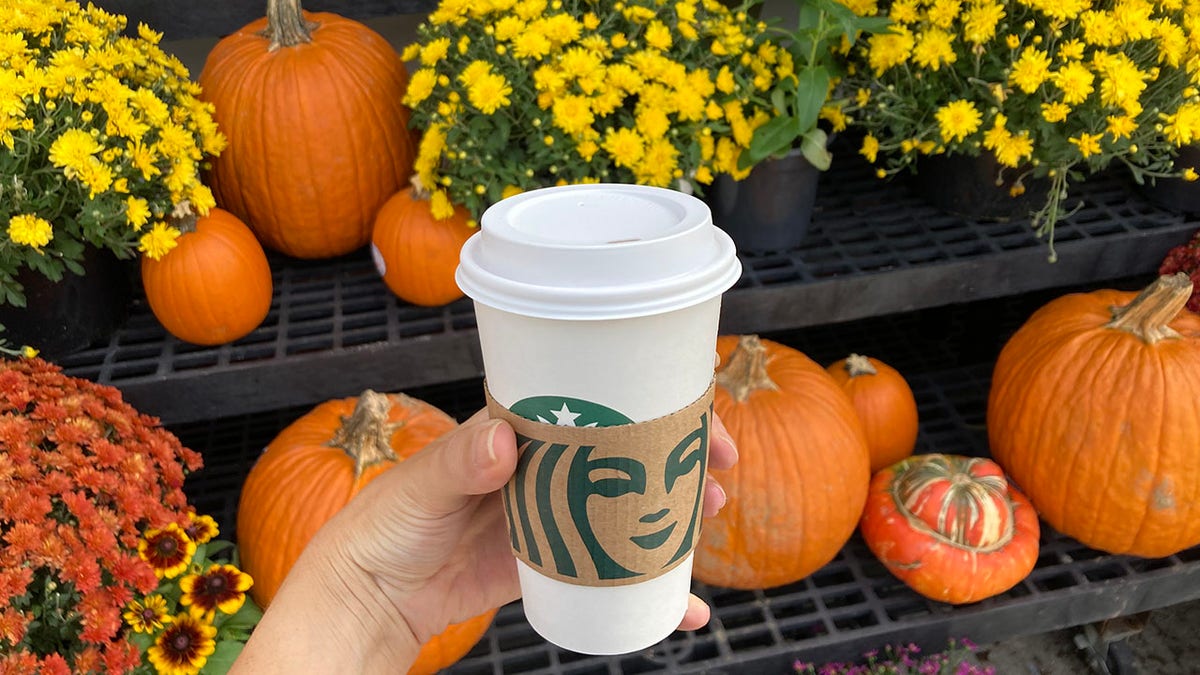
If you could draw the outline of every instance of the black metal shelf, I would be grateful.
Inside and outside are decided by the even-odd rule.
[[[692,633],[679,633],[645,652],[617,657],[587,657],[560,650],[542,640],[525,621],[519,602],[503,607],[482,642],[449,672],[462,674],[511,673],[629,674],[647,672],[788,672],[794,659],[819,662],[850,659],[887,643],[916,643],[924,649],[941,649],[949,638],[968,637],[982,644],[1129,615],[1200,597],[1200,546],[1166,558],[1150,560],[1109,555],[1088,548],[1043,526],[1041,555],[1030,576],[1007,594],[958,608],[924,599],[889,574],[856,535],[830,564],[798,583],[760,591],[737,591],[694,583],[694,590],[714,607],[711,625]],[[1017,296],[764,335],[799,349],[824,365],[854,350],[884,359],[905,373],[917,397],[921,422],[918,451],[987,456],[985,410],[992,362],[1005,341],[1036,307],[1067,290],[1087,290],[1088,286],[1028,293]],[[185,444],[203,453],[207,467],[190,479],[185,489],[196,508],[217,518],[225,536],[235,536],[236,502],[244,476],[267,441],[307,408],[302,407],[173,427]],[[471,379],[421,388],[410,392],[463,419],[482,405],[481,381]],[[1139,288],[1150,277],[1132,277],[1096,285],[1129,289]]]
[[[741,256],[745,273],[723,302],[722,331],[736,333],[780,331],[1152,272],[1170,247],[1185,242],[1200,222],[1153,207],[1122,174],[1106,173],[1079,184],[1073,192],[1083,205],[1056,229],[1057,263],[1047,262],[1047,243],[1035,237],[1027,221],[977,222],[936,210],[911,192],[903,181],[881,181],[851,152],[841,152],[833,168],[823,177],[811,230],[798,249],[771,254]],[[261,326],[240,341],[215,347],[198,347],[178,341],[163,330],[140,297],[133,304],[131,317],[109,342],[59,360],[68,373],[118,387],[138,409],[174,423],[307,404],[332,396],[353,395],[365,388],[404,389],[481,376],[482,371],[472,306],[466,298],[436,309],[411,306],[395,298],[382,283],[366,250],[325,261],[302,261],[271,255],[275,289],[271,311]]]

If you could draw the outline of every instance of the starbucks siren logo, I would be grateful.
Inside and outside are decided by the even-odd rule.
[[[706,467],[711,409],[711,393],[678,413],[636,425],[628,417],[606,406],[571,397],[541,396],[522,399],[505,412],[497,404],[493,409],[514,424],[520,456],[514,477],[502,492],[513,550],[525,562],[547,574],[569,582],[597,585],[631,583],[652,578],[676,566],[693,548],[698,535],[703,481]]]

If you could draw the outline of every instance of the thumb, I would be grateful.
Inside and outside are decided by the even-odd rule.
[[[481,419],[470,421],[443,436],[396,468],[406,469],[401,484],[414,503],[430,516],[436,517],[450,514],[462,508],[472,496],[486,494],[500,489],[512,475],[516,465],[517,453],[515,436],[511,426],[500,420]]]

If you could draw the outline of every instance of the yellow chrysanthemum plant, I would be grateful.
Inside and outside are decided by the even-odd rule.
[[[1056,222],[1069,214],[1066,202],[1069,185],[1120,161],[1138,182],[1175,175],[1194,180],[1196,173],[1177,170],[1173,161],[1178,149],[1200,139],[1200,2],[1194,0],[849,0],[848,4],[861,16],[887,16],[895,23],[889,31],[860,38],[850,52],[852,73],[845,81],[855,94],[850,123],[865,132],[860,150],[883,178],[918,164],[922,155],[992,153],[1003,171],[1016,178],[1011,193],[1020,194],[1028,178],[1046,179],[1047,200],[1030,216],[1037,235],[1048,239],[1051,261],[1055,259],[1053,234]]]
[[[126,258],[141,254],[157,259],[173,248],[180,232],[171,224],[176,217],[206,213],[215,203],[211,192],[200,180],[204,160],[224,149],[225,142],[212,117],[211,105],[199,100],[199,89],[181,62],[158,47],[161,35],[142,24],[126,36],[126,18],[68,0],[6,0],[0,4],[0,170],[0,304],[25,306],[24,289],[15,277],[22,269],[31,269],[57,282],[65,272],[83,273],[79,262],[88,244]]]
[[[452,215],[454,203],[466,207],[476,221],[487,206],[515,193],[552,185],[589,182],[635,183],[701,192],[721,171],[743,178],[749,170],[738,166],[755,130],[772,116],[767,103],[756,103],[777,79],[792,75],[786,62],[765,63],[762,54],[779,51],[763,41],[763,26],[742,8],[730,9],[716,0],[625,0],[611,3],[592,0],[443,0],[418,28],[419,41],[404,50],[403,57],[415,66],[404,101],[413,109],[412,125],[422,134],[415,169],[418,181],[430,191],[433,214],[442,219]]]

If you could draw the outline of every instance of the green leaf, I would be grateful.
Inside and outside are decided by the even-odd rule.
[[[819,170],[824,171],[830,167],[833,155],[827,150],[828,139],[824,131],[820,129],[815,129],[803,137],[801,143],[801,152],[808,161]]]
[[[217,643],[214,651],[208,658],[205,664],[199,671],[200,675],[223,675],[228,672],[244,647],[244,643],[232,641],[222,641]]]
[[[262,611],[248,594],[245,601],[242,606],[238,611],[221,622],[221,626],[223,630],[235,630],[239,629],[246,630],[252,629],[262,619]]]
[[[219,553],[233,547],[233,543],[226,540],[213,540],[206,543],[208,558],[214,558]]]
[[[794,134],[793,139],[797,136],[806,134],[816,126],[820,110],[826,100],[830,79],[829,71],[823,67],[814,67],[797,72],[799,82],[797,88],[795,107]]]
[[[739,160],[739,168],[746,168],[782,150],[790,147],[797,137],[792,118],[787,116],[780,116],[773,118],[755,130],[748,149]]]

